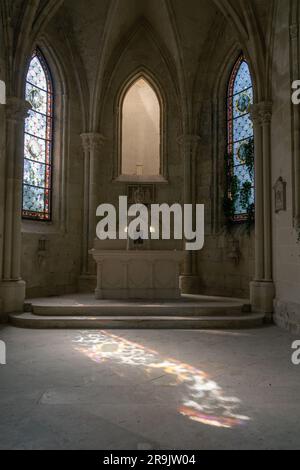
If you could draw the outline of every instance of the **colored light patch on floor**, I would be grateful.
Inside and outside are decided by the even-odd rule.
[[[129,366],[142,367],[148,376],[155,371],[160,371],[170,378],[169,385],[182,388],[181,403],[178,409],[179,414],[195,422],[210,426],[228,429],[245,424],[251,419],[238,413],[241,403],[238,398],[225,396],[221,387],[209,377],[207,373],[192,366],[172,358],[164,358],[156,351],[107,332],[103,331],[97,333],[83,332],[73,341],[76,345],[75,349],[88,357],[93,361],[102,364],[106,362],[120,366]]]

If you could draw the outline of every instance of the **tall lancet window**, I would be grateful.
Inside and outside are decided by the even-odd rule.
[[[154,89],[145,78],[138,78],[127,91],[123,100],[122,107],[121,146],[122,152],[121,163],[121,169],[122,175],[127,176],[144,177],[159,176],[161,172],[160,164],[161,142],[161,108],[159,99]]]
[[[235,221],[242,221],[254,217],[254,139],[253,124],[250,118],[250,107],[253,103],[253,87],[251,75],[248,64],[242,55],[235,65],[230,78],[228,90],[227,106],[228,114],[228,131],[227,154],[227,178],[228,184],[227,193],[227,202],[229,202],[229,217]]]
[[[31,104],[32,108],[25,123],[24,154],[23,193],[23,197],[22,214],[23,218],[42,221],[51,221],[52,179],[52,155],[53,133],[53,87],[50,72],[44,58],[39,50],[33,52],[26,79],[26,90],[25,92],[26,100]]]

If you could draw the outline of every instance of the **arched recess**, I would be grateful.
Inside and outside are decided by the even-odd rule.
[[[39,224],[38,231],[42,233],[48,233],[66,230],[66,225],[68,220],[67,213],[67,191],[66,180],[68,171],[69,137],[69,122],[70,118],[69,111],[69,94],[70,88],[67,80],[66,67],[61,57],[57,55],[55,48],[51,42],[44,36],[35,47],[42,54],[51,74],[53,89],[53,100],[54,104],[53,111],[52,146],[52,202],[51,220],[44,219],[45,224]],[[22,226],[23,232],[31,233],[37,231],[37,220],[24,218]],[[31,55],[27,61],[27,70],[31,59]]]
[[[249,65],[242,53],[236,62],[230,75],[228,83],[226,109],[227,107],[227,142],[226,165],[227,194],[225,199],[230,203],[225,207],[225,217],[230,218],[232,222],[242,222],[250,218],[254,218],[255,207],[254,200],[254,133],[253,124],[250,114],[251,107],[253,104],[253,82]]]
[[[253,68],[251,59],[237,45],[233,45],[228,52],[222,65],[219,69],[219,73],[216,79],[215,85],[212,91],[212,98],[214,115],[213,118],[213,132],[216,137],[212,149],[214,171],[212,184],[213,188],[212,197],[211,218],[213,222],[212,229],[214,233],[218,233],[224,225],[225,218],[223,205],[226,188],[226,173],[224,170],[224,157],[228,152],[228,143],[227,139],[228,135],[228,88],[232,74],[241,57],[244,57],[249,67],[252,81],[253,93],[253,103],[257,102],[258,96],[258,89],[256,76]]]
[[[166,119],[167,107],[165,98],[161,87],[149,70],[142,68],[130,75],[121,88],[116,99],[116,118],[115,129],[116,133],[115,166],[114,176],[120,181],[142,181],[155,182],[167,179],[166,146],[165,138],[166,134]],[[149,124],[148,130],[150,134],[149,139],[145,135],[140,139],[127,134],[134,130],[132,123],[127,126],[125,121],[127,113],[133,112],[132,106],[128,101],[129,93],[134,92],[133,99],[137,97],[134,87],[139,85],[144,86],[144,102],[139,102],[135,113],[143,112],[144,116],[141,116],[140,123],[135,122],[136,131],[140,131],[144,134]],[[135,162],[126,161],[126,158],[130,158],[130,151]],[[152,164],[148,164],[145,159],[153,157]],[[145,155],[139,155],[140,152],[145,152]],[[149,116],[152,120],[152,123],[149,122]],[[132,113],[131,118],[135,119]]]
[[[25,91],[25,98],[31,104],[31,109],[25,122],[24,143],[24,158],[23,181],[22,218],[37,221],[52,221],[52,215],[53,171],[53,147],[54,99],[54,91],[53,82],[49,66],[40,50],[37,47],[32,54],[26,76]]]

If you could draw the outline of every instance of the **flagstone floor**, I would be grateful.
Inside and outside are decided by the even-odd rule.
[[[116,450],[139,449],[154,450],[183,449],[281,449],[300,448],[300,366],[294,366],[291,361],[292,352],[291,345],[296,338],[284,331],[272,326],[259,329],[236,331],[139,330],[129,331],[26,330],[5,326],[0,331],[0,339],[6,343],[7,363],[0,366],[0,449],[93,449]]]

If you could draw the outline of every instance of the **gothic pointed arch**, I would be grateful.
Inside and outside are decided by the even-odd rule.
[[[145,73],[142,72],[132,77],[122,90],[119,99],[120,120],[119,121],[119,149],[120,175],[127,177],[133,177],[152,178],[159,177],[162,172],[161,158],[162,138],[163,102],[157,87]]]
[[[32,108],[25,123],[24,146],[23,192],[22,209],[22,218],[43,221],[50,221],[52,214],[52,188],[53,156],[53,130],[54,102],[53,83],[50,71],[47,63],[41,51],[37,48],[33,53],[30,61],[26,77],[25,98],[30,104]]]
[[[227,217],[236,222],[240,222],[254,216],[254,135],[253,124],[250,117],[250,109],[253,104],[253,84],[249,66],[243,54],[239,56],[234,66],[229,79],[227,97],[227,150],[226,163],[227,193],[225,209]]]

